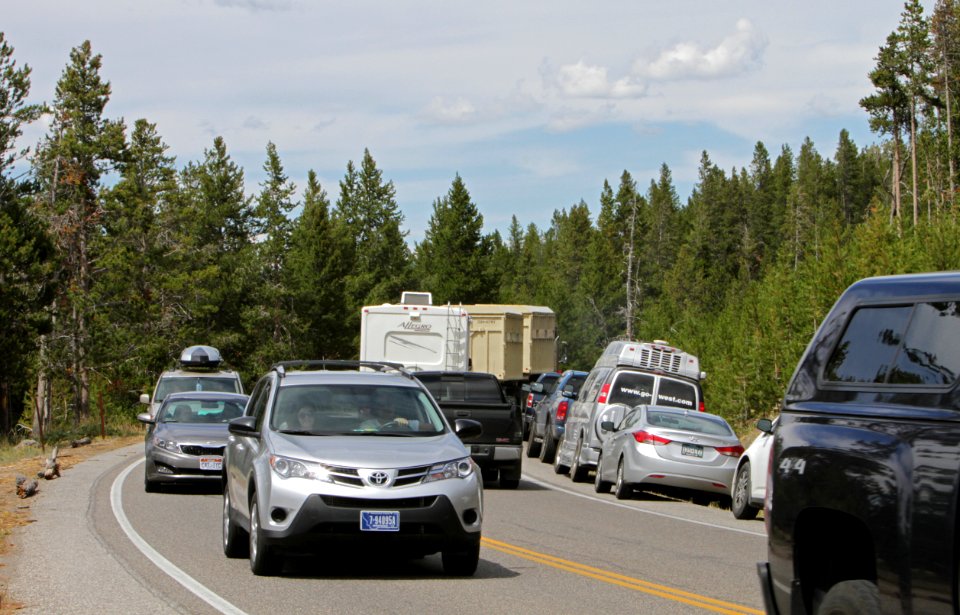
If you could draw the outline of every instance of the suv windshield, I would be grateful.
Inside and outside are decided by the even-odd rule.
[[[240,393],[237,377],[189,376],[182,377],[164,377],[160,379],[154,398],[154,402],[160,402],[168,395],[172,393],[195,391],[206,391]]]
[[[421,389],[409,387],[338,384],[320,385],[290,385],[279,390],[270,423],[271,428],[279,432],[306,435],[367,435],[376,434],[430,436],[444,432],[444,423],[438,411]]]

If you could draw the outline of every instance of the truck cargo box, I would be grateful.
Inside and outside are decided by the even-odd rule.
[[[470,316],[470,354],[472,371],[492,373],[501,381],[524,379],[523,366],[523,317],[520,312],[512,310],[488,309],[484,308],[496,308],[500,306],[465,306]]]
[[[397,362],[412,370],[468,370],[469,318],[467,312],[457,306],[440,306],[417,304],[384,304],[377,306],[364,306],[361,313],[361,340],[359,356],[361,360]]]
[[[556,367],[557,357],[556,330],[556,315],[550,308],[541,306],[502,304],[478,304],[461,306],[470,314],[471,320],[502,317],[506,321],[505,313],[519,313],[523,320],[519,377],[507,377],[500,379],[505,381],[527,379],[532,375],[554,371]],[[480,365],[477,361],[477,357],[473,356],[472,370],[498,373],[488,365]],[[504,351],[516,352],[516,344],[504,340]],[[508,363],[512,366],[514,359],[510,359]],[[471,338],[471,353],[473,350],[473,342]],[[511,375],[516,374],[510,370]]]

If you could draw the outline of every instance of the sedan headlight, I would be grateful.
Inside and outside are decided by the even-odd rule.
[[[329,472],[322,466],[318,464],[309,463],[286,457],[275,455],[269,456],[269,462],[272,469],[278,476],[284,479],[291,478],[301,478],[324,481],[325,482],[332,482]]]
[[[174,441],[155,436],[153,441],[155,446],[164,450],[175,453],[179,453],[180,451],[178,443]]]
[[[431,482],[453,478],[468,478],[475,470],[475,463],[470,456],[457,460],[432,466],[422,482]]]

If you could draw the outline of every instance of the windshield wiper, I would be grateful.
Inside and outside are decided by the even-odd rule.
[[[326,435],[328,434],[321,433],[305,430],[277,430],[277,432],[287,435],[307,435],[311,436],[320,435]]]

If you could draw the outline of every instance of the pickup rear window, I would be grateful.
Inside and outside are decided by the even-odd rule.
[[[957,302],[950,301],[861,308],[854,313],[824,370],[824,380],[841,383],[870,383],[874,384],[944,386],[954,384],[960,369],[960,314]]]
[[[461,402],[500,403],[504,402],[499,384],[496,380],[483,378],[444,378],[423,377],[419,378],[438,402],[448,401]]]

